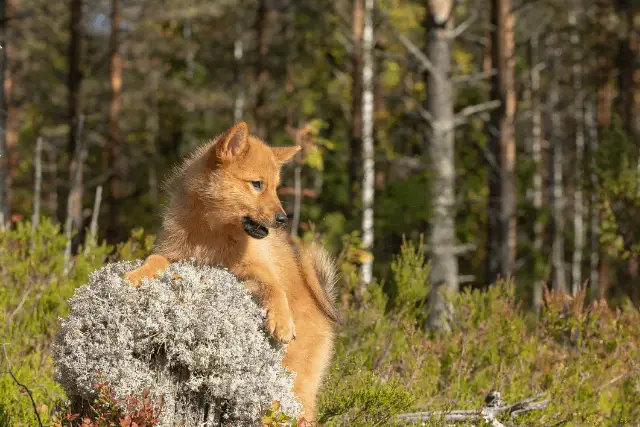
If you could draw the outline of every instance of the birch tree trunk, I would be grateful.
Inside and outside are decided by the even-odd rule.
[[[534,239],[533,246],[535,255],[536,269],[536,274],[543,257],[544,227],[542,221],[543,193],[543,173],[542,146],[543,140],[540,83],[539,42],[539,36],[537,33],[532,35],[529,41],[529,58],[531,93],[532,135],[532,155],[534,164],[533,187],[533,205],[535,214],[534,225]],[[535,276],[533,286],[533,307],[537,314],[540,311],[543,294],[543,277]]]
[[[375,167],[374,158],[375,154],[374,139],[374,83],[373,79],[374,73],[374,62],[373,55],[374,43],[373,22],[374,0],[365,0],[363,42],[363,58],[362,81],[363,85],[362,96],[362,154],[363,166],[362,189],[362,245],[365,250],[372,253],[374,242],[374,204],[375,182]],[[367,257],[361,267],[363,285],[369,285],[372,280],[372,273],[373,261],[372,257]]]
[[[7,51],[6,47],[7,37],[7,22],[6,18],[7,0],[0,0],[0,37],[0,66],[0,163],[0,231],[4,230],[9,221],[10,206],[9,205],[9,180],[10,166],[6,135],[6,116],[4,112],[7,111],[7,101],[5,95],[5,76],[7,64]]]
[[[552,274],[551,278],[553,289],[563,292],[567,292],[564,253],[565,211],[565,201],[563,185],[563,144],[560,135],[560,125],[559,103],[558,60],[559,50],[557,46],[557,36],[552,32],[546,37],[547,50],[549,58],[548,64],[549,68],[548,111],[550,118],[549,138],[550,142],[550,205],[552,213],[551,223],[552,239]]]
[[[354,211],[353,202],[357,196],[356,187],[358,181],[359,183],[362,158],[362,99],[363,53],[362,49],[364,9],[364,0],[353,0],[352,17],[352,40],[353,44],[352,79],[351,131],[349,148],[348,171],[348,176],[349,212]]]
[[[490,151],[499,164],[499,170],[490,169],[489,178],[489,188],[487,268],[488,282],[494,281],[499,275],[506,277],[512,274],[516,252],[516,212],[515,167],[516,154],[515,143],[515,115],[516,101],[514,71],[514,18],[512,14],[510,0],[491,0],[491,21],[492,25],[491,40],[492,63],[497,72],[492,78],[491,99],[500,101],[500,107],[492,111],[489,129],[489,141]]]
[[[429,137],[429,153],[430,169],[433,174],[430,185],[433,212],[430,227],[430,241],[432,268],[430,275],[431,290],[427,306],[428,310],[427,326],[431,329],[449,332],[452,308],[446,294],[458,292],[458,265],[456,253],[455,206],[455,182],[454,145],[455,129],[453,84],[451,80],[452,40],[450,33],[453,27],[453,1],[429,1],[427,24],[427,55],[434,69],[427,73],[427,110],[431,117],[431,128]]]
[[[107,196],[107,203],[109,207],[109,218],[106,232],[107,240],[112,241],[117,240],[119,224],[119,209],[121,170],[120,147],[120,118],[122,99],[122,60],[119,50],[119,27],[120,23],[119,6],[119,0],[112,0],[109,74],[110,82],[111,97],[108,114],[108,141],[105,154],[106,162],[105,169],[110,175]]]
[[[585,126],[588,132],[590,156],[590,178],[591,190],[590,209],[589,213],[590,217],[590,252],[589,263],[590,269],[589,282],[592,298],[597,297],[599,286],[600,240],[600,220],[599,199],[597,190],[599,183],[596,167],[596,154],[598,150],[598,133],[595,100],[591,99],[586,103],[585,114]]]
[[[571,37],[571,44],[573,52],[573,63],[572,68],[574,100],[575,141],[574,200],[574,216],[573,220],[574,236],[574,247],[572,263],[572,274],[571,293],[575,296],[582,284],[582,264],[585,242],[584,217],[583,184],[584,152],[585,146],[584,123],[584,93],[582,84],[581,43],[579,29],[577,28],[578,14],[581,9],[580,1],[574,0],[569,15],[569,24],[572,28]]]
[[[71,185],[68,196],[71,204],[66,214],[71,216],[65,223],[70,220],[71,233],[82,229],[83,174],[81,170],[77,173],[82,164],[77,163],[79,158],[76,154],[76,148],[80,143],[82,123],[81,112],[81,94],[82,76],[81,62],[83,33],[82,28],[82,14],[83,0],[71,0],[70,37],[68,56],[69,65],[68,80],[68,102],[69,128],[67,152],[70,160],[69,167],[69,181]]]
[[[42,161],[43,141],[42,137],[38,137],[36,143],[34,162],[34,184],[33,207],[32,218],[31,231],[33,234],[39,225],[41,213],[41,199],[42,177]]]

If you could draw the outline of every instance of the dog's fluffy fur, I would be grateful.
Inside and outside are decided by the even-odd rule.
[[[250,291],[258,295],[267,311],[267,328],[277,340],[288,344],[283,364],[297,374],[293,391],[303,406],[303,415],[308,421],[315,418],[317,392],[328,367],[333,348],[335,324],[339,318],[334,304],[335,266],[328,254],[317,245],[305,246],[295,244],[281,226],[283,210],[276,191],[280,181],[280,168],[298,152],[300,147],[271,147],[249,134],[246,123],[241,122],[199,149],[177,169],[167,182],[170,200],[164,212],[163,226],[154,252],[139,269],[128,274],[127,278],[137,286],[143,278],[153,276],[172,262],[194,257],[198,263],[214,266],[224,266],[246,283]],[[280,222],[275,218],[280,212]]]

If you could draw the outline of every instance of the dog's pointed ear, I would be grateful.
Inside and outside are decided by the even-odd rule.
[[[295,145],[296,146],[278,147],[272,147],[272,149],[278,162],[283,164],[289,161],[301,150],[301,146]]]
[[[232,161],[246,151],[248,147],[248,138],[249,134],[246,122],[242,121],[236,124],[222,135],[219,140],[214,146],[209,158],[209,164],[212,166],[220,162],[228,162]]]

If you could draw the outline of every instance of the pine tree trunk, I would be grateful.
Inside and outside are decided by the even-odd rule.
[[[627,4],[626,7],[621,7],[619,11],[620,18],[624,23],[625,33],[620,41],[618,57],[619,81],[619,91],[620,101],[619,110],[625,130],[632,139],[636,141],[640,141],[640,60],[637,58],[640,51],[640,24],[636,22],[640,20],[640,7]]]
[[[108,114],[108,142],[105,155],[106,161],[105,170],[109,171],[109,176],[107,198],[107,204],[109,208],[108,223],[106,233],[107,240],[111,242],[118,240],[119,234],[119,203],[121,196],[121,181],[122,177],[121,168],[120,117],[122,102],[122,59],[119,52],[119,27],[120,23],[119,6],[119,0],[112,0],[109,77],[110,83],[111,97]]]
[[[68,102],[69,128],[67,152],[70,159],[69,168],[69,181],[70,185],[69,197],[71,205],[66,214],[71,216],[65,222],[70,221],[71,233],[82,229],[83,187],[83,171],[77,169],[82,167],[82,163],[79,164],[76,149],[81,137],[81,92],[82,76],[81,61],[83,32],[82,27],[82,14],[83,0],[71,0],[70,35],[70,40],[68,54],[69,67],[68,80]]]
[[[558,70],[559,52],[557,45],[557,36],[551,32],[546,40],[549,59],[548,64],[549,68],[548,111],[550,118],[549,138],[550,142],[550,204],[552,216],[551,224],[552,244],[552,258],[551,265],[552,275],[551,279],[553,289],[563,292],[567,292],[564,252],[565,215],[565,200],[563,184],[563,146],[562,139],[559,135],[560,131],[559,92]]]
[[[0,113],[0,231],[4,229],[8,224],[10,218],[9,193],[10,166],[6,135],[6,116]],[[2,22],[0,25],[0,44],[3,48],[0,51],[0,107],[3,111],[7,111],[7,100],[5,94],[5,77],[7,66],[7,50],[5,47],[7,40],[7,22],[6,18],[7,0],[0,0],[0,19]]]
[[[430,184],[430,195],[432,202],[432,215],[430,227],[430,242],[432,269],[430,273],[431,292],[429,296],[427,325],[431,330],[450,331],[451,306],[446,294],[453,294],[459,291],[458,274],[458,265],[456,253],[455,206],[455,166],[454,91],[451,79],[452,39],[449,34],[453,27],[452,2],[447,0],[446,4],[435,5],[431,1],[427,20],[427,55],[434,68],[427,76],[427,110],[431,116],[432,120],[429,138],[429,165],[433,175]]]
[[[611,35],[608,29],[608,21],[612,12],[610,2],[606,0],[599,0],[598,5],[599,27],[596,46],[597,62],[597,126],[598,144],[601,143],[600,139],[604,133],[611,125],[611,111],[613,94],[611,84],[613,68],[611,57]],[[611,283],[609,265],[611,261],[605,252],[601,252],[599,263],[598,289],[595,298],[605,300]]]
[[[362,189],[362,245],[365,250],[372,253],[374,244],[374,209],[375,175],[374,118],[374,64],[373,53],[374,45],[373,22],[374,0],[365,0],[363,42],[363,57],[362,82],[363,86],[362,97],[362,154],[363,166]],[[372,280],[373,258],[369,257],[361,264],[363,285],[369,285]]]
[[[491,0],[491,20],[492,24],[491,41],[492,63],[497,72],[492,78],[491,99],[500,100],[501,107],[492,111],[489,129],[489,141],[490,151],[499,164],[499,170],[490,169],[489,178],[489,190],[487,268],[486,269],[489,283],[495,280],[499,275],[505,277],[512,274],[516,255],[516,212],[515,167],[516,154],[515,145],[515,113],[516,101],[514,71],[514,21],[509,0]]]
[[[574,236],[574,246],[572,264],[572,273],[571,294],[576,296],[582,284],[582,264],[585,242],[584,220],[583,179],[585,139],[584,130],[584,93],[582,83],[582,66],[580,33],[577,27],[578,19],[578,14],[581,9],[580,2],[574,0],[569,15],[569,23],[572,28],[571,42],[573,53],[573,63],[572,68],[573,82],[575,134],[574,191],[574,216],[573,220]]]
[[[351,131],[349,148],[348,171],[348,178],[349,212],[354,211],[353,202],[357,197],[356,187],[361,175],[362,149],[362,79],[363,57],[362,45],[364,18],[364,0],[353,0],[352,17],[352,39],[353,43],[352,80]]]
[[[534,238],[533,246],[535,255],[535,261],[536,277],[534,277],[533,290],[533,307],[537,314],[540,310],[543,296],[543,277],[538,275],[543,258],[544,226],[542,220],[543,194],[543,164],[542,147],[543,143],[540,83],[539,49],[539,36],[536,32],[529,41],[529,60],[531,87],[532,140],[532,154],[534,165],[533,188],[533,204],[535,215],[533,230]]]
[[[256,25],[256,35],[258,42],[258,57],[256,73],[257,77],[257,90],[256,101],[254,109],[255,132],[258,137],[265,140],[267,136],[266,113],[266,101],[267,83],[269,78],[269,74],[267,68],[267,58],[269,50],[267,25],[269,16],[267,2],[266,0],[260,0]]]

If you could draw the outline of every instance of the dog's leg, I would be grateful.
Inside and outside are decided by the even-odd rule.
[[[129,281],[136,289],[144,278],[148,278],[157,277],[159,271],[162,271],[166,269],[170,263],[168,259],[161,255],[157,254],[153,254],[147,257],[142,266],[125,274],[125,279]]]
[[[266,325],[267,329],[275,339],[282,343],[288,343],[294,339],[296,335],[295,326],[289,305],[287,296],[282,288],[274,284],[275,280],[264,279],[264,273],[259,279],[252,277],[244,279],[245,287],[253,294],[258,296],[267,312],[267,321]]]

